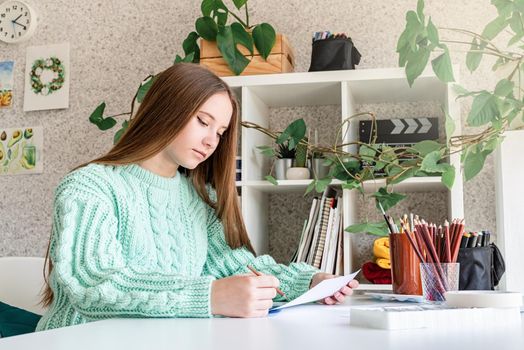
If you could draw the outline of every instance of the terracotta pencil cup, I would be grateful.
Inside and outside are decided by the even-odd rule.
[[[414,295],[422,295],[422,287],[420,271],[420,262],[416,254],[410,244],[406,234],[403,233],[389,234],[390,244],[391,267],[392,275],[392,285],[393,293],[397,294]]]

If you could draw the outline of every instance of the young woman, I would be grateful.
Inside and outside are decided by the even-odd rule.
[[[277,263],[267,255],[255,257],[238,207],[235,183],[235,160],[237,143],[238,105],[229,87],[210,71],[194,64],[176,64],[158,75],[121,140],[107,154],[68,174],[61,182],[55,191],[53,225],[48,254],[49,260],[48,283],[43,302],[50,307],[38,324],[37,331],[115,317],[209,317],[216,315],[239,317],[258,317],[267,315],[273,299],[278,300],[275,288],[279,287],[291,300],[331,275],[321,273],[303,262],[286,266]],[[333,296],[324,300],[326,304],[340,303],[357,283],[353,281]],[[248,270],[248,264],[263,273],[259,277]]]

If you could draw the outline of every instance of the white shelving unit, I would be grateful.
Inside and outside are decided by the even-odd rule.
[[[242,109],[242,120],[254,122],[267,128],[269,124],[269,107],[281,107],[339,105],[341,111],[340,122],[354,114],[357,106],[361,104],[394,102],[438,101],[451,116],[460,116],[460,107],[451,86],[442,82],[429,70],[424,72],[416,81],[413,88],[409,87],[403,70],[399,68],[376,69],[276,74],[252,76],[228,77],[224,79],[233,89],[241,101]],[[268,194],[276,193],[304,192],[311,180],[292,181],[283,179],[276,186],[264,180],[269,170],[269,159],[261,154],[255,147],[261,145],[269,145],[274,142],[265,135],[253,129],[241,128],[242,181],[237,183],[242,192],[242,210],[248,232],[258,254],[268,252]],[[456,177],[454,185],[448,196],[448,214],[450,218],[464,217],[462,173],[460,167],[460,157],[457,153],[448,159],[456,168]],[[404,192],[433,191],[445,191],[439,177],[419,177],[410,179],[395,186],[395,190]],[[343,190],[343,218],[345,227],[358,222],[357,201],[357,191]],[[344,272],[347,273],[359,267],[354,266],[354,250],[352,244],[352,235],[345,231],[344,240]],[[351,123],[350,130],[347,130],[345,142],[358,139],[358,123]],[[364,190],[371,193],[384,184],[383,181],[366,182]],[[455,134],[460,134],[460,123],[457,123]]]

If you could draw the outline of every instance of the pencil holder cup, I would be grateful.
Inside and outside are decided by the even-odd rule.
[[[420,263],[420,269],[423,295],[426,300],[440,302],[445,301],[444,294],[447,291],[457,291],[459,286],[460,263],[442,263],[438,264],[428,263]]]
[[[422,287],[420,269],[420,262],[410,244],[406,234],[396,234],[389,234],[390,244],[391,270],[392,274],[392,285],[393,293],[397,294],[416,295],[422,295]]]

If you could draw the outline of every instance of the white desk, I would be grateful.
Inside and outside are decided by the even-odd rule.
[[[233,319],[225,318],[203,319],[115,319],[3,339],[0,339],[0,350],[9,350],[49,349],[58,350],[101,350],[168,349],[172,350],[185,349],[213,349],[236,350],[258,349],[271,350],[276,349],[295,350],[316,349],[321,350],[408,349],[427,350],[436,349],[485,350],[524,349],[524,321],[521,325],[491,332],[484,327],[475,331],[475,325],[470,325],[456,331],[427,329],[391,331],[349,327],[349,309],[351,305],[362,305],[376,303],[362,297],[352,297],[346,304],[336,306],[306,305],[286,310],[266,318],[254,319]],[[491,322],[489,320],[478,320],[479,324]]]

